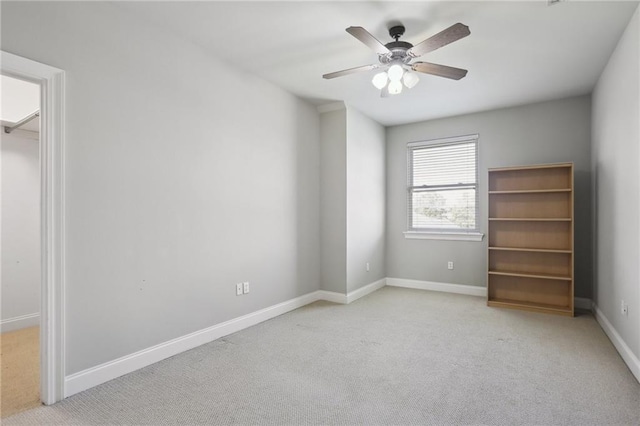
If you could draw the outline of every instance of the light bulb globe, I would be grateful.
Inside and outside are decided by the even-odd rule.
[[[372,84],[378,89],[381,89],[385,87],[387,83],[388,79],[387,73],[386,72],[382,72],[375,75],[374,76],[372,80]]]
[[[388,86],[388,90],[389,94],[393,95],[401,93],[402,89],[402,83],[399,81],[391,81]]]
[[[410,89],[414,87],[419,81],[419,78],[415,73],[411,72],[406,72],[403,77],[403,81],[405,86]]]
[[[389,68],[388,72],[388,76],[391,81],[400,81],[402,78],[404,72],[403,67],[397,64],[394,64]]]

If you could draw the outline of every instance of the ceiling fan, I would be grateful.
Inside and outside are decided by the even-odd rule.
[[[413,71],[458,80],[466,76],[468,70],[426,62],[410,62],[414,59],[467,36],[471,33],[467,25],[457,23],[416,45],[398,39],[405,33],[405,27],[401,25],[392,26],[389,30],[389,34],[395,41],[383,44],[362,27],[353,26],[346,29],[347,32],[376,52],[380,63],[361,66],[322,75],[326,79],[331,79],[359,72],[377,69],[386,69],[374,76],[372,82],[375,87],[381,90],[381,97],[401,93],[403,84],[408,88],[414,87],[419,81],[418,77]]]

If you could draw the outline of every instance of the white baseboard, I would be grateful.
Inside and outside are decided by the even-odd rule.
[[[318,291],[320,300],[323,300],[340,304],[349,304],[385,286],[387,278],[384,278],[366,285],[346,294],[323,290]]]
[[[341,304],[348,304],[384,286],[387,280],[383,279],[369,284],[346,295],[329,291],[319,290],[243,316],[189,334],[102,364],[65,377],[65,387],[64,392],[65,398],[162,360],[273,318],[319,300],[324,300]]]
[[[79,372],[66,377],[64,393],[65,398],[162,360],[196,347],[278,316],[319,300],[323,299],[321,292],[316,291],[281,303],[189,334],[154,346],[97,366]]]
[[[347,304],[351,303],[385,286],[386,284],[386,278],[384,278],[359,288],[347,294]]]
[[[317,292],[319,299],[317,300],[322,300],[334,303],[341,304],[347,304],[347,295],[340,293],[334,292],[332,291],[320,290]]]
[[[487,297],[487,291],[486,287],[473,286],[467,285],[445,283],[395,278],[386,278],[386,285],[391,286],[425,290],[436,291],[477,296]],[[576,297],[574,300],[574,307],[591,311],[592,309],[592,303],[591,299],[585,298],[580,298]]]
[[[640,359],[633,353],[613,326],[605,316],[603,312],[594,303],[593,310],[596,319],[619,353],[636,379],[640,382]]]
[[[40,324],[40,316],[38,312],[30,314],[14,317],[3,320],[0,321],[0,333],[8,332],[30,327],[37,326]]]
[[[461,294],[485,297],[487,296],[487,291],[486,287],[435,282],[395,278],[386,278],[386,285],[390,286],[426,290],[443,292]]]
[[[392,278],[385,278],[367,285],[347,294],[319,290],[281,303],[189,334],[79,372],[66,377],[64,393],[65,398],[162,360],[273,318],[319,300],[324,300],[341,304],[348,304],[387,285],[392,286],[445,292],[486,297],[486,288],[474,286]],[[623,357],[636,376],[640,378],[640,364],[637,359],[604,317],[600,324],[606,323],[626,352],[628,358]],[[622,351],[604,324],[603,327],[621,353]],[[587,303],[588,299],[583,299],[575,305]],[[7,321],[2,321],[3,330]]]

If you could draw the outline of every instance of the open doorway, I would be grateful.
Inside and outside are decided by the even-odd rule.
[[[38,342],[39,346],[36,356],[39,361],[39,401],[48,405],[62,400],[65,396],[64,356],[65,352],[64,327],[64,140],[64,89],[65,73],[60,69],[6,52],[0,50],[0,75],[35,84],[39,91],[39,150],[38,174],[39,188],[38,200],[39,210],[39,232],[40,300],[38,316],[39,330]],[[10,322],[35,320],[33,316],[27,315]],[[4,126],[0,130],[4,136]],[[8,230],[0,229],[3,234]],[[5,95],[1,93],[3,100]]]
[[[0,217],[1,263],[0,296],[0,417],[5,417],[40,405],[40,352],[41,263],[40,204],[41,195],[40,180],[40,85],[8,76],[0,75],[1,106],[0,111]]]

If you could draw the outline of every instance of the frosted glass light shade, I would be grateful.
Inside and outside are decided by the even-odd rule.
[[[401,93],[402,89],[402,83],[399,81],[391,81],[388,86],[388,90],[389,94],[393,95]]]
[[[387,73],[386,72],[382,72],[375,75],[374,76],[372,80],[372,84],[378,89],[380,89],[384,88],[387,83],[388,79]]]
[[[391,81],[400,81],[402,78],[404,72],[403,68],[399,65],[398,64],[394,64],[389,68],[388,72],[388,76]]]
[[[403,81],[405,86],[410,89],[411,88],[412,88],[419,82],[419,78],[415,73],[411,72],[406,72],[403,77]]]

